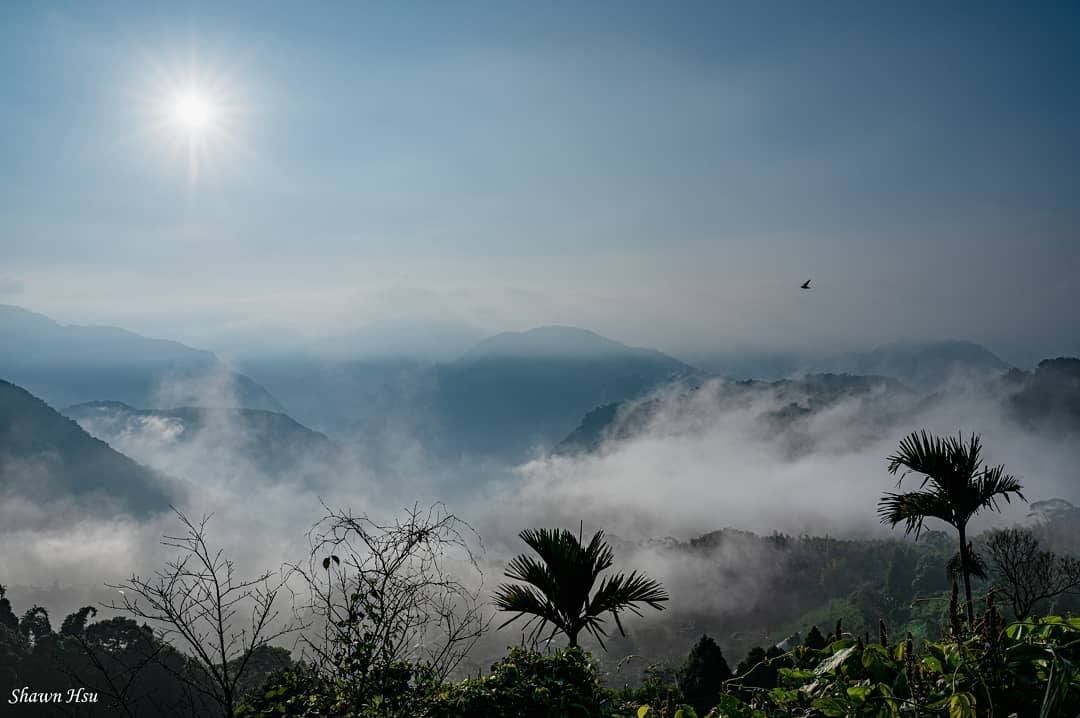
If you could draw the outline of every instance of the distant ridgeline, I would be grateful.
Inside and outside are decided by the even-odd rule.
[[[410,358],[375,358],[347,360],[304,357],[259,360],[245,364],[245,370],[283,401],[290,416],[329,434],[376,441],[385,433],[414,437],[434,455],[484,456],[515,462],[551,448],[574,427],[585,413],[597,406],[639,396],[672,381],[701,374],[692,367],[655,350],[633,348],[584,330],[568,327],[543,327],[526,332],[500,334],[481,342],[455,360],[432,363]]]
[[[861,414],[873,418],[863,429],[872,432],[947,402],[961,394],[973,391],[1001,407],[1002,414],[1024,429],[1055,437],[1080,434],[1080,358],[1044,359],[1032,373],[1014,369],[987,376],[975,374],[970,383],[949,385],[923,397],[890,377],[837,374],[821,374],[769,382],[761,381],[716,382],[684,381],[652,397],[603,405],[585,414],[578,426],[553,449],[558,455],[597,451],[606,441],[615,444],[646,432],[662,408],[667,425],[681,421],[686,427],[701,410],[703,401],[716,412],[746,410],[763,432],[786,431],[790,449],[795,453],[811,451],[813,447],[798,441],[801,421],[844,400],[859,399],[871,410]]]
[[[555,453],[570,454],[595,451],[605,442],[625,441],[646,431],[662,411],[666,428],[681,427],[692,432],[700,422],[703,408],[710,414],[744,411],[761,431],[769,434],[797,427],[800,421],[843,400],[857,398],[870,403],[875,425],[886,426],[902,412],[907,411],[920,402],[918,396],[895,380],[886,377],[819,374],[798,379],[767,382],[750,380],[733,382],[714,380],[681,383],[658,395],[640,400],[602,406],[586,415],[578,427],[556,446]]]
[[[0,376],[25,388],[57,407],[95,400],[113,400],[140,407],[171,407],[185,405],[237,406],[247,408],[281,411],[282,407],[266,390],[247,376],[232,371],[212,353],[191,348],[177,342],[149,338],[115,327],[62,325],[42,315],[9,305],[0,305]]]
[[[140,516],[167,510],[179,490],[175,482],[117,452],[101,441],[90,436],[75,422],[61,415],[25,390],[0,379],[0,492],[32,501],[35,505],[45,507],[67,499],[76,502],[81,510],[89,512],[122,512]]]
[[[1080,358],[1063,358],[1042,360],[1033,373],[1011,370],[1000,380],[1006,392],[1006,405],[1015,419],[1030,428],[1055,435],[1080,432]]]
[[[495,335],[476,344],[455,359],[437,361],[381,355],[364,358],[299,353],[251,360],[241,374],[219,361],[212,353],[107,327],[65,326],[17,307],[0,305],[0,375],[58,407],[65,407],[92,434],[119,448],[124,430],[158,419],[179,429],[176,445],[213,444],[223,425],[241,430],[228,437],[267,475],[284,477],[298,468],[318,465],[312,458],[338,452],[330,436],[360,444],[370,458],[392,453],[404,441],[421,447],[431,458],[469,458],[514,463],[551,451],[562,454],[596,450],[605,441],[623,441],[648,429],[663,408],[665,419],[692,430],[696,410],[747,411],[759,431],[777,433],[790,456],[814,449],[803,429],[812,417],[846,399],[865,402],[873,419],[855,433],[867,436],[967,391],[998,402],[1019,427],[1055,435],[1075,433],[1080,427],[1079,359],[1045,360],[1031,373],[1013,369],[987,349],[971,342],[953,341],[885,345],[870,351],[783,365],[792,377],[773,380],[709,381],[727,376],[723,360],[705,362],[705,372],[655,350],[631,347],[579,328],[552,326]],[[744,373],[779,371],[783,362],[741,363],[737,368]],[[152,461],[133,444],[123,450],[144,461]]]
[[[527,332],[500,334],[480,344],[457,361],[436,367],[432,410],[445,442],[463,452],[524,458],[531,450],[547,450],[570,431],[584,413],[599,405],[640,396],[652,389],[677,379],[693,377],[697,370],[656,350],[632,348],[583,330],[565,327],[544,327]]]
[[[120,402],[90,402],[67,407],[62,413],[78,422],[84,430],[137,460],[151,466],[157,466],[159,462],[182,464],[174,454],[188,449],[198,451],[193,468],[201,470],[207,457],[218,457],[247,465],[261,476],[274,480],[309,484],[340,476],[334,470],[342,448],[322,433],[313,431],[284,414],[264,410],[191,407],[171,409],[136,409]],[[225,473],[229,469],[219,463],[217,467]]]

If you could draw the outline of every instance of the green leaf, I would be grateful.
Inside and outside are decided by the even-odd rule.
[[[940,674],[944,672],[942,662],[937,657],[930,655],[922,657],[921,662],[924,667],[935,673]]]
[[[793,683],[800,683],[812,679],[815,674],[813,671],[805,669],[787,668],[779,668],[778,673],[781,677],[787,679]]]
[[[971,693],[956,693],[949,699],[948,706],[948,712],[949,718],[976,718],[975,707],[975,698]]]
[[[817,675],[834,671],[846,661],[856,650],[856,646],[850,646],[839,651],[831,656],[820,664],[815,671],[816,676]]]
[[[770,698],[778,703],[783,704],[790,703],[798,700],[800,694],[798,690],[781,688],[777,687],[770,690],[769,693]]]
[[[719,700],[712,710],[707,718],[764,718],[764,714],[752,709],[740,700],[730,695],[721,695]]]
[[[829,718],[844,718],[848,713],[849,704],[839,699],[830,697],[816,699],[811,706],[816,709]]]
[[[862,704],[872,689],[868,686],[859,685],[847,688],[847,693],[849,697],[851,697],[856,704]]]
[[[1072,663],[1062,660],[1051,663],[1046,683],[1046,689],[1040,711],[1039,718],[1050,718],[1059,715],[1070,691],[1070,683],[1076,679],[1076,673]]]
[[[638,718],[648,718],[652,712],[650,706],[646,705],[642,705],[637,709],[636,716]]]

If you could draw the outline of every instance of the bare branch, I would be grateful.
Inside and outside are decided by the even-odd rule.
[[[300,636],[303,649],[323,674],[343,681],[355,690],[378,685],[391,666],[407,661],[438,680],[447,677],[465,656],[491,622],[482,613],[481,591],[483,578],[477,558],[479,539],[471,527],[437,503],[423,510],[416,504],[391,523],[380,523],[366,516],[324,506],[327,515],[309,531],[310,555],[306,565],[293,565],[292,572],[300,577],[308,590],[307,602],[301,609],[303,619],[320,628],[317,634]]]
[[[178,550],[178,555],[150,577],[133,576],[121,584],[105,584],[116,590],[122,598],[105,605],[152,623],[163,640],[194,655],[195,676],[165,666],[177,678],[194,690],[210,698],[226,717],[233,714],[239,697],[237,687],[253,651],[297,629],[296,624],[280,624],[276,603],[285,578],[272,572],[264,572],[252,578],[237,577],[234,562],[226,557],[223,549],[212,549],[206,541],[207,525],[212,515],[205,515],[196,523],[174,508],[185,531],[181,536],[163,536],[162,545]]]

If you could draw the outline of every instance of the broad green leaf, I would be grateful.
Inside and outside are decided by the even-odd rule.
[[[847,688],[847,693],[849,697],[853,699],[856,704],[860,704],[864,702],[867,695],[870,693],[871,689],[869,686],[859,685]]]
[[[941,661],[937,657],[930,655],[922,657],[921,662],[923,666],[932,671],[939,674],[943,673],[943,666]]]
[[[949,718],[976,718],[975,707],[975,699],[973,695],[967,692],[954,694],[949,700],[948,704]]]
[[[855,646],[850,646],[835,653],[826,660],[821,663],[815,670],[815,674],[820,675],[834,671],[846,661],[856,650]]]
[[[817,699],[813,702],[812,707],[819,711],[825,716],[832,718],[844,718],[848,713],[849,705],[840,699],[829,697]]]
[[[769,695],[771,699],[781,704],[789,703],[798,700],[800,694],[798,690],[781,688],[777,687],[770,690]]]
[[[813,678],[815,674],[814,671],[805,669],[787,668],[778,668],[778,674],[783,678],[788,679],[793,682],[802,682]]]

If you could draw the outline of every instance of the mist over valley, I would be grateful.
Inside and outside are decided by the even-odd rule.
[[[1079,7],[1068,3],[810,4],[785,2],[317,3],[104,0],[93,3],[0,2],[0,372],[0,716],[62,718],[1064,718],[1080,715],[1080,207]]]

